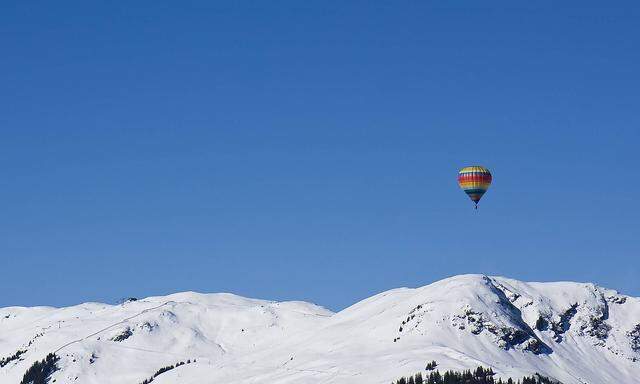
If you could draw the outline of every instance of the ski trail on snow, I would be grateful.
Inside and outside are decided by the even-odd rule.
[[[136,314],[119,321],[101,329],[93,333],[78,339],[69,342],[63,345],[58,348],[53,352],[54,354],[69,346],[82,341],[86,340],[118,325],[142,315],[150,311],[158,309],[171,303],[176,303],[173,301],[167,301],[163,303],[156,306],[145,309]]]

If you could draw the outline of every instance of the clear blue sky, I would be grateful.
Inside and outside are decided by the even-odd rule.
[[[193,290],[208,292],[228,291],[251,297],[310,300],[336,310],[382,290],[403,286],[419,286],[457,273],[487,273],[527,280],[588,280],[634,295],[640,295],[639,155],[640,7],[637,2],[497,2],[492,3],[424,1],[398,2],[353,1],[51,2],[4,1],[0,7],[0,159],[2,166],[0,229],[0,305],[61,305]],[[477,211],[455,182],[459,167],[477,163],[491,168],[495,181]]]

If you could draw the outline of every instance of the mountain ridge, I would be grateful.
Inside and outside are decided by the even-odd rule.
[[[302,380],[306,383],[387,383],[396,378],[424,370],[426,361],[436,360],[442,369],[472,369],[480,365],[491,368],[501,377],[518,377],[539,373],[567,384],[633,383],[640,374],[640,300],[591,283],[555,282],[524,282],[503,277],[471,274],[454,276],[419,288],[397,288],[374,295],[337,312],[303,301],[273,301],[247,298],[229,293],[202,293],[189,291],[125,302],[117,305],[86,303],[69,307],[0,307],[0,359],[20,354],[0,368],[0,382],[17,383],[31,364],[54,351],[60,356],[59,369],[52,377],[58,383],[139,383],[163,367],[187,360],[196,361],[159,375],[153,382],[265,382],[281,384]]]

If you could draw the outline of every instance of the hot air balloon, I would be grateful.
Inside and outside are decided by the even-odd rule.
[[[475,208],[477,209],[477,205],[480,200],[489,187],[492,181],[492,176],[490,172],[487,168],[480,166],[468,166],[470,167],[465,167],[460,170],[458,176],[458,184],[475,204]]]

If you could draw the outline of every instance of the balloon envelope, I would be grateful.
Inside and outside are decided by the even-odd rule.
[[[489,187],[492,181],[492,176],[490,172],[487,168],[480,166],[468,166],[470,167],[465,167],[460,170],[458,176],[458,184],[476,205],[480,200]]]

